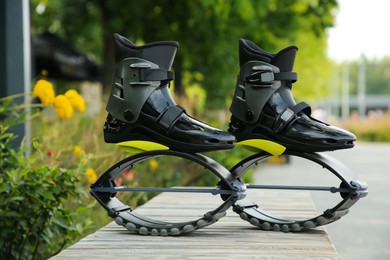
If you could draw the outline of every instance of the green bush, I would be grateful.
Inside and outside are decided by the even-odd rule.
[[[50,165],[46,160],[47,155],[39,151],[39,142],[33,142],[30,156],[26,156],[26,150],[23,145],[17,148],[11,142],[17,137],[9,131],[10,127],[24,121],[23,106],[13,104],[10,99],[0,99],[0,155],[1,159],[0,166],[0,259],[45,259],[53,255],[82,235],[90,223],[88,220],[77,222],[77,214],[88,209],[82,205],[81,200],[84,193],[77,177],[83,171],[82,167],[71,169],[60,168],[55,160],[50,160]]]
[[[114,164],[131,154],[125,153],[114,145],[104,143],[102,127],[107,113],[99,113],[95,118],[87,117],[80,113],[75,113],[71,119],[63,120],[56,117],[52,107],[44,107],[38,104],[28,106],[39,107],[32,120],[34,142],[30,154],[27,158],[25,147],[16,148],[10,144],[15,137],[9,130],[14,125],[25,121],[23,110],[26,105],[12,104],[12,98],[2,98],[0,102],[0,133],[1,147],[0,155],[2,159],[0,166],[0,242],[1,249],[0,259],[43,259],[51,256],[111,221],[104,209],[88,193],[90,183]],[[129,186],[149,186],[158,187],[181,186],[217,186],[218,179],[212,174],[185,161],[178,161],[177,158],[161,157],[147,161],[117,178],[118,184],[125,184]],[[230,150],[206,153],[228,169],[250,153],[241,148]],[[132,207],[136,207],[146,202],[156,194],[148,193],[122,194],[124,201]],[[247,173],[244,182],[252,182],[252,175]],[[87,171],[95,173],[91,176],[86,176]],[[214,125],[225,129],[226,126]]]

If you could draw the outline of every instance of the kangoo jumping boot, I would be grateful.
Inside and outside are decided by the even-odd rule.
[[[291,150],[309,152],[317,152],[353,148],[356,138],[352,133],[325,123],[311,117],[311,107],[304,102],[296,103],[291,93],[292,84],[297,80],[297,74],[292,71],[298,47],[292,46],[288,47],[275,54],[269,53],[261,49],[252,42],[241,38],[239,42],[239,54],[240,70],[232,103],[230,109],[232,115],[228,131],[236,136],[237,141],[253,139],[264,139],[276,142]]]
[[[233,148],[235,137],[227,132],[214,128],[187,115],[185,110],[176,104],[169,92],[170,81],[174,79],[174,74],[171,69],[178,46],[178,42],[168,41],[156,42],[137,46],[123,36],[115,34],[115,56],[117,65],[114,73],[112,87],[107,106],[108,115],[104,127],[104,138],[106,143],[118,143],[130,141],[146,141],[161,144],[171,150],[190,152],[200,152]]]

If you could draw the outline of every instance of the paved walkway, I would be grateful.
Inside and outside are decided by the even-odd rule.
[[[336,151],[328,154],[334,157],[352,169],[355,174],[361,179],[368,183],[369,193],[367,197],[361,199],[350,209],[350,213],[345,216],[337,222],[325,226],[334,244],[339,255],[342,260],[356,259],[379,260],[390,259],[390,197],[387,193],[387,189],[390,185],[390,144],[358,143],[353,149]],[[330,173],[322,175],[315,175],[315,172],[311,172],[312,163],[293,157],[288,165],[268,165],[256,171],[255,177],[257,183],[263,183],[269,181],[279,182],[282,179],[294,179],[295,183],[299,183],[304,184],[310,180],[307,176],[312,175],[321,182],[327,181],[328,177],[335,179]],[[317,208],[321,208],[327,202],[316,192],[311,192]]]

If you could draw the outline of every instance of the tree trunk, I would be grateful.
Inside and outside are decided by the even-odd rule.
[[[109,9],[107,8],[105,0],[99,0],[98,4],[99,3],[101,14],[103,48],[102,59],[103,63],[102,68],[102,78],[103,90],[105,91],[109,90],[112,82],[112,76],[114,72],[115,66],[115,53],[113,40],[113,36],[109,26],[109,23],[111,19],[111,14]]]

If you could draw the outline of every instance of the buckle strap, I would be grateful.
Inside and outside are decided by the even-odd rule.
[[[281,113],[277,118],[274,125],[274,130],[277,134],[278,133],[282,132],[285,128],[298,118],[297,114],[301,112],[305,113],[306,115],[310,116],[311,112],[311,107],[305,102],[300,102],[290,109],[291,108],[288,108]]]
[[[184,108],[178,105],[170,107],[169,107],[165,109],[162,113],[157,119],[157,123],[162,127],[167,130],[171,128],[171,127],[178,119],[180,115],[184,112],[185,112]]]
[[[302,112],[307,115],[310,116],[311,114],[311,109],[310,105],[305,102],[301,102],[297,104],[293,107],[290,109],[296,114],[297,114],[301,112]]]
[[[130,67],[133,71],[134,75],[132,76],[134,80],[139,82],[150,81],[172,80],[176,77],[174,77],[174,72],[163,69],[157,68],[153,68],[151,63],[144,61],[145,62],[142,61],[138,62],[132,63],[131,62]]]
[[[274,76],[275,80],[286,81],[290,81],[294,83],[295,82],[298,80],[298,76],[296,72],[278,72],[280,73],[275,73]]]
[[[287,81],[296,82],[297,80],[297,73],[293,72],[279,72],[275,73],[271,70],[261,70],[256,72],[245,78],[247,83],[256,84],[255,86],[266,87],[270,87],[273,83],[274,85],[274,81]],[[260,67],[267,67],[265,66],[257,66]]]
[[[260,72],[256,72],[247,77],[246,78],[246,82],[254,84],[257,84],[254,86],[263,86],[267,87],[271,86],[274,82],[275,78],[274,79],[274,74],[273,72],[265,71],[258,71]]]
[[[174,73],[173,71],[169,71],[162,69],[155,69],[149,68],[151,69],[140,69],[139,74],[139,79],[141,82],[144,81],[157,81],[168,80],[172,80],[175,78]]]
[[[275,133],[279,133],[286,129],[289,124],[294,120],[297,118],[297,117],[293,110],[287,108],[284,112],[279,115],[276,120],[274,126],[274,131]]]

